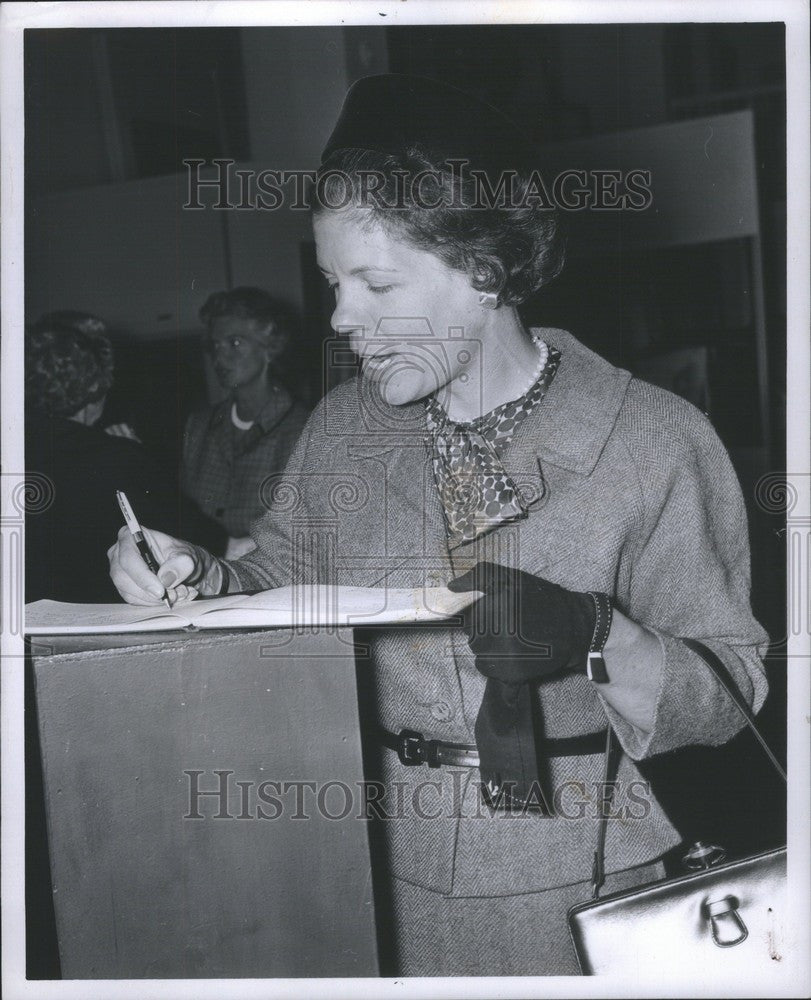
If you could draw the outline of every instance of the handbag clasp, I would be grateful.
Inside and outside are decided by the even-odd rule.
[[[730,895],[717,900],[708,901],[704,904],[705,912],[710,922],[713,940],[716,945],[723,948],[735,946],[743,942],[748,936],[748,930],[738,911],[738,900]]]

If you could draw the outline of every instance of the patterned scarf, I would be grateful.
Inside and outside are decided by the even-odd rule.
[[[430,397],[425,402],[434,476],[446,519],[449,549],[469,541],[503,523],[526,517],[527,509],[519,492],[502,464],[502,455],[530,411],[542,401],[559,365],[561,354],[550,347],[547,362],[537,380],[523,396],[500,406],[470,422],[454,423],[434,396]]]

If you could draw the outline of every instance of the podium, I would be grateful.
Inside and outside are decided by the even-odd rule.
[[[39,636],[30,643],[41,751],[54,906],[63,979],[377,976],[378,966],[352,630],[192,631],[114,636]]]

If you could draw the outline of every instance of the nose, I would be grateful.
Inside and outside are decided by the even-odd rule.
[[[353,351],[357,343],[363,340],[364,324],[360,321],[356,311],[352,308],[347,294],[338,288],[336,294],[336,304],[330,320],[331,326],[335,333],[349,336]]]
[[[204,340],[204,348],[215,361],[224,356],[229,356],[234,353],[232,346],[229,341],[212,338],[208,338]]]

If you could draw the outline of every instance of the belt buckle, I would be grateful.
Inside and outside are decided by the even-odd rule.
[[[397,755],[401,763],[405,766],[418,766],[424,763],[424,739],[422,734],[414,730],[404,729],[398,735]]]

